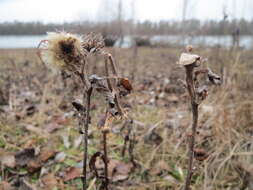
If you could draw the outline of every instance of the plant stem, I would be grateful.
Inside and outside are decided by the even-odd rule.
[[[108,164],[107,149],[107,132],[103,132],[103,142],[104,148],[103,146],[104,150],[105,164],[104,172],[105,174],[105,182],[104,186],[105,184],[105,189],[108,190],[109,179],[108,176]]]
[[[87,188],[87,168],[88,150],[88,132],[90,116],[90,103],[92,91],[92,87],[90,87],[86,92],[86,116],[84,124],[84,132],[83,136],[84,146],[83,163],[83,190],[86,190]]]
[[[191,99],[192,117],[193,120],[192,125],[192,133],[190,137],[189,146],[189,158],[188,165],[187,176],[185,184],[184,190],[190,190],[191,178],[192,178],[193,170],[192,172],[194,153],[194,149],[196,132],[198,120],[198,105],[195,100],[195,98],[196,96],[194,83],[193,76],[194,65],[187,65],[189,66],[185,66],[186,72],[186,82],[189,95]]]

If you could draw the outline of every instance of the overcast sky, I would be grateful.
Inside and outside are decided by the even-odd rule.
[[[120,0],[0,0],[0,22],[17,20],[18,21],[31,21],[54,22],[63,22],[87,20],[104,20],[115,17],[117,14],[117,2]],[[210,19],[221,19],[223,10],[225,10],[229,14],[229,18],[238,18],[253,19],[253,0],[188,0],[189,2],[187,13],[187,18],[195,18],[203,20]],[[125,18],[133,18],[136,20],[150,20],[154,21],[165,20],[178,20],[182,18],[182,8],[183,0],[123,0],[123,12]]]

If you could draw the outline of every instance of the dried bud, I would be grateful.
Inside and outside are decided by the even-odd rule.
[[[191,53],[193,50],[193,46],[191,45],[187,45],[186,47],[186,51],[189,53]]]
[[[110,114],[111,113],[107,111],[105,115],[101,118],[98,124],[98,127],[101,128],[102,132],[108,132],[110,131],[110,127],[113,120],[113,116]]]
[[[200,148],[195,148],[194,151],[194,155],[195,159],[199,161],[203,161],[208,158],[209,155],[208,154],[204,149]]]

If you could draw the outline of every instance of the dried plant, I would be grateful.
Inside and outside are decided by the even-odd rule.
[[[191,179],[193,174],[193,161],[194,157],[199,157],[199,155],[206,158],[206,156],[202,156],[202,152],[204,152],[202,149],[200,154],[200,151],[194,148],[195,142],[196,131],[198,124],[198,108],[201,103],[205,100],[208,94],[207,89],[207,87],[203,85],[201,86],[198,76],[200,74],[206,74],[206,76],[210,82],[211,84],[215,84],[216,85],[221,84],[221,80],[219,76],[212,72],[210,68],[198,70],[196,71],[195,69],[203,64],[206,60],[197,55],[191,53],[193,49],[193,47],[191,46],[187,46],[186,51],[187,49],[187,53],[182,53],[179,62],[180,66],[181,65],[185,68],[186,76],[186,87],[190,98],[192,115],[192,131],[190,136],[189,147],[189,157],[187,175],[185,183],[184,190],[190,190]]]
[[[94,90],[95,90],[103,94],[108,103],[108,107],[104,119],[100,124],[103,137],[103,145],[104,153],[97,152],[97,153],[93,155],[90,161],[90,167],[92,171],[94,171],[96,176],[99,177],[93,164],[97,157],[101,157],[105,165],[105,177],[103,177],[103,188],[108,189],[109,182],[108,175],[107,141],[107,134],[110,130],[111,122],[116,116],[125,117],[125,113],[120,104],[120,98],[123,95],[122,86],[125,90],[124,95],[128,94],[132,89],[130,82],[124,78],[119,78],[114,59],[112,55],[103,50],[104,44],[102,36],[91,33],[83,37],[63,32],[57,33],[48,33],[48,39],[40,42],[38,54],[42,61],[52,68],[56,68],[62,71],[69,73],[81,82],[83,91],[83,102],[85,106],[77,102],[72,102],[72,104],[78,113],[80,123],[83,127],[80,131],[83,135],[84,146],[83,165],[83,189],[87,190],[87,171],[88,149],[88,132],[90,121],[90,113],[91,97]],[[106,76],[102,77],[93,74],[89,76],[87,72],[87,58],[96,54],[99,54],[105,56],[105,72]],[[112,76],[110,73],[110,67],[112,71]]]

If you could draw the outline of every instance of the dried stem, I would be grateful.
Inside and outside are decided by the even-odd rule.
[[[108,77],[107,80],[108,86],[111,92],[114,92],[114,89],[110,79],[110,77],[108,65],[108,59],[109,59],[112,69],[114,76],[114,77],[118,78],[117,70],[116,69],[115,64],[111,55],[109,54],[110,55],[106,55],[105,60],[105,66],[106,76]],[[117,109],[118,110],[120,115],[124,115],[124,112],[120,104],[119,97],[117,93],[115,95],[115,99],[114,99]]]
[[[198,104],[197,104],[195,99],[196,95],[194,83],[193,70],[194,72],[194,64],[189,65],[185,66],[186,72],[186,82],[189,95],[191,100],[192,114],[193,119],[192,128],[192,132],[190,137],[189,146],[189,156],[187,176],[185,184],[184,190],[190,190],[191,179],[192,177],[193,171],[192,166],[193,168],[194,149],[195,139],[197,125],[198,119]]]
[[[86,112],[85,116],[86,116],[84,124],[84,131],[83,136],[84,146],[83,163],[83,190],[86,190],[87,188],[87,168],[88,150],[88,130],[90,121],[90,106],[92,91],[94,89],[90,88],[86,91]]]
[[[107,149],[107,131],[106,131],[104,132],[103,133],[103,144],[104,152],[105,164],[104,162],[105,166],[104,169],[105,177],[104,186],[106,190],[108,190],[109,181],[108,174],[108,164]]]

